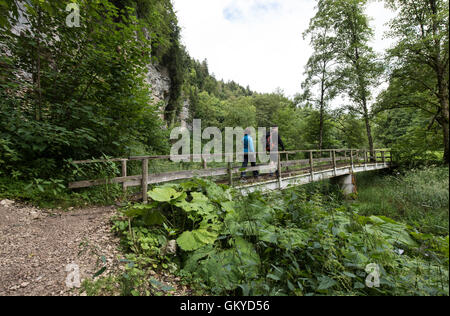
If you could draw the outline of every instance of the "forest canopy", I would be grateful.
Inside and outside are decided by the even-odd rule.
[[[2,0],[0,20],[0,172],[7,174],[12,171],[44,177],[60,171],[67,160],[96,158],[106,155],[117,157],[152,153],[165,154],[170,148],[168,129],[180,124],[180,114],[187,103],[189,112],[188,125],[194,119],[203,119],[203,126],[216,126],[222,129],[228,126],[278,127],[287,149],[362,148],[393,148],[399,161],[432,160],[449,161],[448,62],[448,0],[431,0],[418,3],[399,0],[387,0],[384,4],[398,11],[398,16],[391,21],[388,36],[395,40],[395,46],[381,55],[375,53],[370,45],[373,32],[366,9],[367,0],[321,0],[317,2],[316,13],[303,35],[310,43],[313,53],[305,68],[305,82],[298,82],[301,92],[294,98],[288,98],[281,89],[270,93],[258,93],[233,81],[218,80],[210,71],[207,60],[198,61],[189,56],[182,44],[177,17],[170,0],[113,0],[77,1],[83,23],[78,27],[67,27],[65,23],[68,13],[65,6],[73,1],[26,0]],[[146,77],[150,63],[167,67],[171,82],[169,101],[163,106],[153,102]],[[373,95],[374,88],[383,80],[388,81],[388,87],[378,95]],[[329,106],[339,95],[350,101],[335,107]]]

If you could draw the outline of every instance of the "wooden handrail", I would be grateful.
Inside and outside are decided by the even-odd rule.
[[[167,160],[173,157],[170,155],[154,155],[152,156],[133,156],[126,158],[98,159],[88,160],[84,160],[72,161],[71,163],[76,165],[80,164],[103,163],[110,162],[133,161],[139,161],[147,159],[150,160]],[[344,152],[349,152],[353,151],[354,153],[368,151],[370,151],[366,149],[324,149],[320,150],[297,150],[289,151],[267,152],[256,152],[253,154],[260,155],[277,155],[303,153],[321,153],[330,152],[334,151],[335,153]],[[176,155],[176,158],[188,160],[197,159],[201,160],[205,158],[225,157],[234,157],[237,155],[244,155],[244,153],[223,153],[219,154],[200,154],[180,155]],[[373,153],[380,152],[390,152],[390,149],[376,149]]]
[[[72,164],[84,164],[114,162],[121,162],[120,176],[110,179],[88,180],[69,183],[69,188],[74,189],[79,188],[83,188],[111,183],[122,184],[122,188],[125,193],[129,186],[142,186],[142,197],[145,204],[147,201],[147,191],[148,185],[187,179],[195,177],[222,177],[227,176],[229,185],[233,185],[233,175],[243,172],[250,172],[259,170],[270,165],[266,164],[260,164],[254,167],[234,167],[232,162],[227,162],[227,167],[219,168],[208,168],[206,162],[205,158],[212,157],[219,157],[234,156],[237,154],[210,154],[208,155],[182,155],[178,156],[187,159],[201,158],[200,162],[202,165],[203,169],[149,174],[148,169],[148,164],[150,160],[164,159],[170,159],[172,156],[145,156],[96,160],[73,161]],[[323,150],[306,150],[282,151],[269,153],[263,152],[254,154],[263,154],[270,156],[277,155],[278,161],[276,168],[278,171],[278,180],[280,187],[283,180],[282,172],[282,168],[286,168],[289,174],[294,173],[294,175],[299,172],[310,174],[312,182],[314,178],[315,168],[319,172],[324,168],[330,168],[336,176],[338,169],[348,168],[349,172],[353,172],[355,166],[363,166],[376,165],[382,162],[385,167],[388,157],[392,163],[392,154],[390,149],[377,149],[371,152],[367,149],[325,149]],[[142,175],[127,176],[127,161],[141,161],[142,165]],[[308,153],[308,159],[293,160],[289,160],[289,156],[297,153]],[[316,153],[329,153],[329,157],[323,157],[323,155],[313,155]],[[282,155],[285,155],[286,161],[281,160]],[[289,166],[298,166],[291,170]],[[364,155],[362,161],[360,154]],[[380,152],[382,157],[377,157]],[[338,162],[342,162],[339,167]],[[373,162],[369,162],[373,158]],[[337,156],[338,153],[342,155]]]

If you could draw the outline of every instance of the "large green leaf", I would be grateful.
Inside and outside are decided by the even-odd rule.
[[[179,192],[174,189],[171,187],[158,187],[148,192],[148,194],[154,201],[163,202],[169,202],[175,200],[176,200],[181,197],[184,193],[185,192]]]
[[[225,250],[221,250],[214,248],[210,245],[199,249],[191,253],[184,268],[188,271],[193,272],[214,286],[220,285],[220,287],[230,290],[236,289],[241,283],[243,278],[252,278],[257,276],[260,263],[260,259],[252,244],[241,238],[237,237],[232,239],[230,244],[232,248]]]
[[[231,201],[227,201],[225,202],[221,202],[220,204],[225,212],[228,213],[235,213],[235,202]]]
[[[417,247],[418,245],[411,237],[407,230],[407,226],[404,224],[398,223],[393,220],[383,216],[371,216],[370,219],[374,225],[366,225],[366,232],[373,234],[380,234],[385,237],[388,242],[392,244],[397,243],[410,247]]]
[[[318,290],[326,290],[332,287],[338,283],[334,280],[326,276],[323,276],[319,278],[320,284],[319,282]]]
[[[204,259],[208,256],[213,255],[217,252],[216,251],[211,244],[203,247],[195,251],[190,253],[186,261],[185,262],[184,268],[186,271],[193,272],[197,270],[198,268],[198,262]]]
[[[305,246],[311,235],[306,231],[301,229],[295,228],[280,228],[282,229],[277,229],[278,233],[278,242],[280,247],[287,249],[297,248],[301,248]]]
[[[198,202],[202,201],[205,202],[209,201],[208,197],[203,194],[204,193],[198,192],[191,192],[191,196],[193,197],[193,202]]]
[[[131,218],[144,215],[145,214],[150,210],[152,210],[155,206],[155,204],[151,203],[149,204],[136,204],[129,208],[128,208],[124,211],[123,212],[124,215]]]
[[[165,218],[161,213],[160,211],[156,210],[149,210],[145,215],[143,219],[144,219],[145,224],[148,226],[158,225],[162,225],[164,223],[165,219]]]
[[[218,203],[232,200],[232,197],[229,189],[225,190],[221,187],[215,184],[211,184],[206,187],[207,194],[209,198],[213,201]]]
[[[191,194],[193,198],[191,202],[187,202],[186,200],[182,199],[175,201],[174,205],[181,208],[186,212],[191,214],[191,216],[196,217],[201,216],[204,220],[213,218],[217,217],[217,213],[215,208],[213,204],[209,201],[207,197],[201,193],[193,192]]]
[[[217,239],[219,233],[209,231],[206,229],[201,228],[193,231],[184,232],[177,238],[177,242],[180,248],[185,251],[191,251],[199,249],[206,245],[214,243]]]

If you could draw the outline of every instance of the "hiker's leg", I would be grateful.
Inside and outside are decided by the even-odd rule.
[[[276,154],[271,153],[270,156],[271,163],[276,164],[278,159],[278,155]],[[272,177],[273,176],[273,172],[270,172],[270,176]]]
[[[256,153],[252,153],[251,155],[251,159],[249,158],[251,161],[251,165],[252,167],[256,167]],[[259,175],[259,172],[256,170],[253,171],[253,176],[256,177]]]
[[[248,165],[248,155],[246,152],[244,155],[244,160],[242,166],[242,168],[246,168]],[[246,176],[246,172],[244,171],[245,172],[241,172],[241,178],[244,178]]]
[[[253,176],[256,177],[260,176],[259,175],[259,174],[258,170],[254,170],[253,172]],[[256,162],[253,162],[251,163],[252,167],[256,167]]]

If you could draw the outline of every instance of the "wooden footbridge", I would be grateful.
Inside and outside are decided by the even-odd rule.
[[[171,162],[171,156],[146,156],[97,160],[75,161],[71,163],[81,169],[83,165],[106,164],[116,167],[117,176],[104,179],[76,181],[69,184],[69,188],[74,189],[109,184],[121,184],[124,192],[130,187],[141,186],[140,197],[147,203],[147,191],[149,185],[159,184],[194,178],[209,178],[218,183],[226,183],[246,194],[256,191],[264,192],[283,189],[326,179],[337,178],[345,193],[351,193],[354,189],[354,173],[385,169],[390,167],[392,163],[392,156],[391,151],[378,149],[373,151],[354,149],[329,149],[327,150],[301,150],[270,153],[278,157],[276,164],[261,164],[254,167],[241,168],[241,163],[223,163],[207,162],[208,158],[204,156],[192,155],[181,157],[186,161],[177,163]],[[259,177],[248,178],[244,181],[239,179],[242,172],[252,172],[254,171],[261,172]],[[272,168],[273,175],[264,172]],[[192,162],[196,159],[201,159],[201,163]],[[207,156],[210,158],[218,156],[213,154]],[[174,170],[161,173],[160,170]],[[222,158],[230,154],[222,154]],[[137,175],[129,175],[133,172]]]

